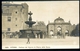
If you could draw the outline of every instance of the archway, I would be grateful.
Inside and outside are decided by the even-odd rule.
[[[65,33],[66,36],[69,36],[69,30],[66,30]]]
[[[57,28],[57,31],[62,31],[62,29],[59,25]]]
[[[54,34],[53,30],[50,30],[50,37],[51,39],[54,35]]]
[[[62,37],[62,29],[59,25],[57,28],[57,36],[58,38]]]

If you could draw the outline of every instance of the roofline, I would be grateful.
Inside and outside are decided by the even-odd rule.
[[[23,4],[25,3],[18,4],[14,4],[8,3],[2,3],[2,6],[22,6],[24,8]],[[27,3],[25,4],[29,7]]]
[[[63,24],[68,25],[66,24],[71,25],[70,23],[69,23],[50,23],[47,25],[56,25]]]
[[[63,20],[64,22],[64,19],[59,17],[57,18],[53,21],[59,20]]]

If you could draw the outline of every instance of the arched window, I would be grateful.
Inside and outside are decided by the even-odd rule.
[[[17,10],[15,13],[17,14]]]
[[[65,34],[68,34],[70,32],[67,30],[66,29]]]
[[[14,19],[17,20],[17,18]]]
[[[57,31],[61,31],[61,27],[59,25],[57,28]]]

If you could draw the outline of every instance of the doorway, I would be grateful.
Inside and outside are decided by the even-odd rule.
[[[62,37],[62,29],[59,25],[57,28],[57,36],[58,38]]]

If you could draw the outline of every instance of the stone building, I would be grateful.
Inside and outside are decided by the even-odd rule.
[[[75,27],[75,25],[71,25],[70,20],[69,22],[65,22],[64,19],[63,19],[59,17],[55,19],[53,23],[48,23],[47,28],[48,33],[47,36],[49,37],[51,35],[50,32],[53,31],[54,36],[57,36],[59,29],[61,33],[63,35],[71,36],[70,35],[72,31]]]
[[[19,4],[15,4],[8,2],[2,2],[2,32],[6,31],[7,32],[13,32],[18,31],[18,33],[20,29],[27,29],[28,26],[25,24],[25,21],[29,20],[28,19],[28,5],[25,3]]]

